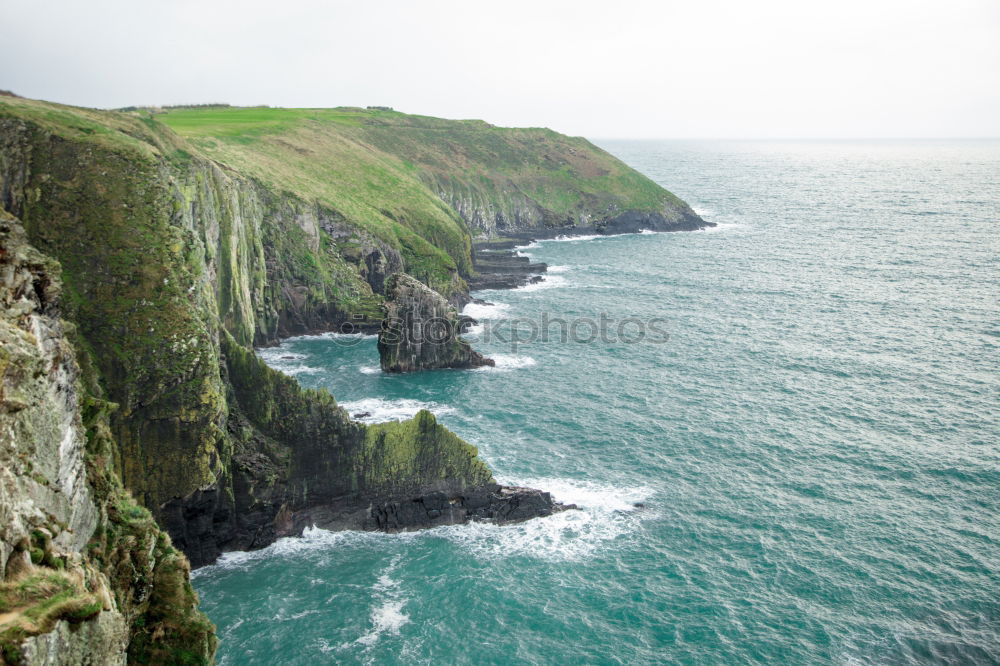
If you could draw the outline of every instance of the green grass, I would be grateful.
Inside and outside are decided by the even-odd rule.
[[[11,613],[10,617],[0,626],[0,651],[7,662],[18,663],[21,657],[19,645],[25,638],[51,631],[57,621],[65,620],[71,623],[79,623],[92,618],[102,611],[102,602],[89,593],[79,579],[66,573],[44,569],[39,569],[21,579],[0,583],[0,613]]]

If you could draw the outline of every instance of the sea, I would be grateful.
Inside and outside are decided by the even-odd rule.
[[[468,337],[498,365],[473,371],[443,370],[392,376],[380,373],[374,336],[334,335],[294,338],[260,354],[306,387],[327,387],[345,408],[369,422],[406,418],[425,408],[477,448],[501,482],[541,488],[581,508],[511,526],[472,524],[395,535],[314,529],[256,552],[232,553],[193,575],[203,608],[218,627],[220,664],[998,664],[1000,648],[1000,140],[886,141],[603,141],[601,146],[687,201],[716,227],[704,231],[562,238],[533,243],[519,251],[551,267],[544,282],[512,291],[483,291],[466,311],[481,321]]]

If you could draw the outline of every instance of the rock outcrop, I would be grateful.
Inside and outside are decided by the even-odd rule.
[[[378,345],[382,370],[386,372],[404,372],[441,368],[471,368],[496,365],[493,360],[472,349],[468,342],[459,337],[463,327],[468,324],[468,318],[463,318],[441,295],[405,273],[397,273],[389,278],[386,288],[385,317],[379,334]]]
[[[554,501],[550,493],[535,489],[494,485],[486,486],[452,496],[439,492],[426,495],[408,500],[383,503],[372,510],[370,524],[379,530],[398,531],[465,523],[471,521],[487,521],[499,524],[516,523],[566,510],[577,509],[575,505],[566,505]]]

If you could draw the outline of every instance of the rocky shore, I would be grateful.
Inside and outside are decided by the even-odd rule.
[[[566,236],[611,235],[652,231],[690,231],[717,226],[692,213],[685,212],[670,221],[660,213],[642,213],[630,211],[602,223],[594,225],[578,224],[567,224],[560,226],[497,230],[498,236],[485,236],[473,241],[472,261],[476,274],[467,280],[470,290],[512,289],[544,280],[543,274],[547,272],[547,265],[542,262],[532,262],[530,258],[519,253],[516,248],[536,241]]]

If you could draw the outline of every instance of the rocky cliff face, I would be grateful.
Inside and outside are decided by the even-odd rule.
[[[397,273],[390,277],[386,287],[385,317],[379,333],[378,346],[382,371],[388,372],[404,372],[440,368],[471,368],[495,365],[494,361],[483,356],[460,337],[462,326],[467,323],[442,296],[405,273]]]
[[[74,329],[59,317],[61,289],[58,264],[32,248],[17,220],[0,210],[0,574],[0,664],[124,664],[129,659],[143,663],[210,663],[215,647],[214,628],[196,609],[197,601],[188,581],[188,563],[153,522],[150,514],[132,501],[107,465],[116,448],[108,436],[107,412],[114,407],[93,394],[70,339]]]

